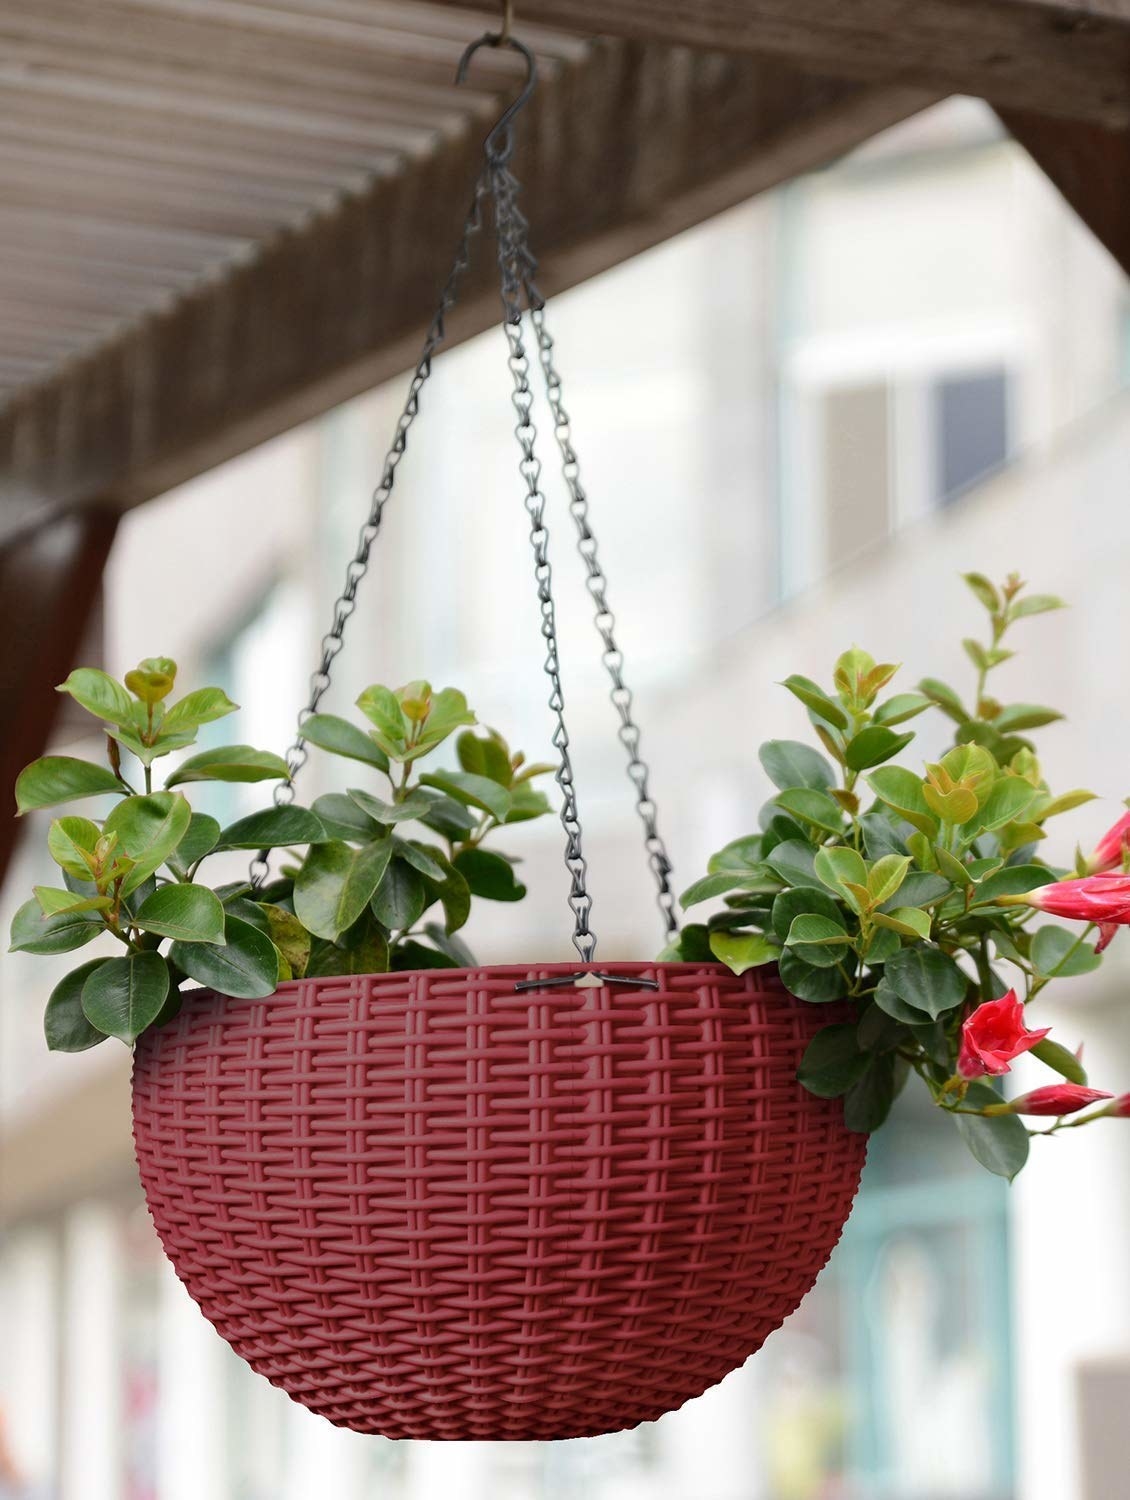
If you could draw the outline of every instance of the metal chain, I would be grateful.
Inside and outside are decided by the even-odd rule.
[[[594,960],[597,939],[588,924],[593,900],[587,891],[587,866],[582,847],[582,835],[564,706],[552,584],[552,570],[548,555],[549,533],[545,523],[546,498],[540,484],[541,465],[535,451],[536,429],[531,417],[533,394],[529,379],[530,366],[522,335],[522,294],[534,268],[526,237],[528,224],[515,203],[520,184],[507,168],[513,143],[508,132],[504,137],[488,139],[489,180],[495,215],[505,335],[509,344],[509,366],[513,380],[512,401],[518,420],[514,431],[522,454],[518,467],[526,483],[525,507],[530,521],[530,540],[534,555],[534,571],[541,614],[541,631],[546,647],[544,669],[551,682],[549,705],[556,719],[553,743],[560,756],[555,778],[562,792],[561,822],[566,834],[565,863],[571,878],[569,904],[574,914],[573,944],[585,964]]]
[[[657,824],[657,807],[649,792],[649,768],[640,755],[641,732],[633,717],[633,694],[623,678],[624,658],[615,638],[615,617],[606,598],[607,579],[600,562],[597,539],[590,525],[588,497],[581,480],[578,457],[573,447],[570,418],[562,399],[562,381],[553,359],[554,344],[546,325],[545,303],[531,277],[525,283],[550,408],[577,535],[577,549],[586,567],[587,587],[596,607],[594,622],[603,642],[602,662],[612,683],[610,698],[620,718],[618,736],[627,754],[627,773],[636,789],[636,809],[645,829],[645,848],[657,889],[657,902],[669,940],[678,936],[677,903],[671,887],[672,866]]]
[[[277,785],[272,798],[276,806],[288,805],[295,797],[293,781],[309,757],[302,728],[330,687],[334,662],[342,647],[344,628],[355,609],[358,587],[368,571],[371,549],[379,534],[385,506],[393,490],[397,469],[406,449],[408,434],[419,411],[420,394],[432,371],[433,357],[445,339],[447,315],[456,301],[459,284],[469,266],[471,241],[482,227],[482,200],[488,189],[488,176],[485,170],[475,184],[471,205],[465,218],[455,256],[425,339],[378,483],[372,494],[370,512],[360,531],[356,550],[346,569],[344,588],[334,604],[330,629],[321,641],[321,660],[310,680],[310,697],[298,717],[298,734],[286,754],[289,777]],[[263,850],[250,862],[249,877],[253,889],[259,889],[269,874],[268,851]]]

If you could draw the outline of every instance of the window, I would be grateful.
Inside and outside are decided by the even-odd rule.
[[[932,384],[934,445],[933,494],[936,504],[947,505],[969,487],[1001,467],[1007,460],[1009,449],[1007,376],[1002,368],[944,377]]]

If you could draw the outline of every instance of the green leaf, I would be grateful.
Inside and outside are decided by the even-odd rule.
[[[875,905],[880,906],[892,899],[898,892],[907,875],[911,862],[910,857],[897,855],[886,855],[874,863],[867,875],[866,883],[868,891]]]
[[[867,1071],[870,1059],[867,1054],[859,1050],[854,1023],[846,1023],[829,1026],[816,1033],[806,1050],[797,1074],[798,1080],[810,1093],[822,1098],[839,1098]]]
[[[380,825],[389,826],[402,822],[418,820],[425,816],[434,805],[434,799],[418,789],[411,792],[400,801],[390,803],[359,789],[350,789],[348,795],[359,808]]]
[[[881,982],[876,988],[874,995],[875,1005],[887,1016],[904,1024],[918,1026],[924,1024],[923,1015],[917,1008],[908,1004],[885,982]]]
[[[55,955],[75,950],[91,941],[106,929],[95,913],[89,911],[65,912],[49,917],[45,915],[34,897],[19,907],[13,918],[10,931],[10,950],[44,956]]]
[[[740,933],[717,931],[710,933],[709,944],[713,956],[739,976],[749,969],[772,962],[778,958],[780,951],[770,940],[758,933]]]
[[[87,711],[99,719],[118,725],[133,725],[133,701],[124,687],[102,670],[90,668],[77,668],[67,678],[56,690],[68,694]]]
[[[187,829],[170,858],[170,863],[182,872],[187,871],[213,850],[220,836],[220,825],[216,819],[206,814],[192,813]]]
[[[996,588],[986,576],[977,572],[970,572],[962,575],[965,582],[986,610],[991,614],[999,614],[1001,607],[1001,598]]]
[[[86,1050],[106,1040],[106,1035],[91,1024],[82,1008],[82,989],[93,972],[110,960],[99,958],[85,964],[70,973],[56,985],[47,1002],[44,1019],[44,1033],[49,1051],[78,1052]]]
[[[461,961],[448,954],[414,941],[408,941],[398,945],[392,960],[393,971],[398,972],[466,967]]]
[[[748,871],[710,874],[693,883],[682,895],[680,899],[682,906],[686,908],[734,890],[761,889],[764,884]]]
[[[294,903],[296,913],[306,928],[317,936],[334,941],[356,922],[368,905],[387,869],[393,853],[393,841],[387,836],[355,849],[348,844],[335,840],[312,845],[295,880]]]
[[[1021,865],[1017,866],[1007,866],[990,875],[978,884],[973,904],[978,905],[988,903],[1003,895],[1023,895],[1055,880],[1055,873],[1047,867],[1038,865]]]
[[[1016,1115],[982,1116],[958,1113],[954,1117],[960,1135],[975,1159],[992,1173],[1013,1181],[1028,1159],[1029,1141],[1027,1129]],[[983,1107],[987,1104],[1001,1102],[993,1089],[974,1082],[970,1087],[965,1101],[973,1107]]]
[[[809,845],[798,840],[787,840],[774,848],[766,857],[765,863],[784,881],[791,886],[811,887],[820,890],[825,888],[814,870],[815,850]]]
[[[1037,794],[1037,789],[1021,777],[1008,775],[1000,778],[996,781],[985,802],[976,821],[978,827],[988,830],[997,829],[1015,820],[1031,805]]]
[[[824,890],[811,887],[787,889],[776,896],[771,909],[771,924],[773,932],[783,944],[786,940],[794,921],[802,915],[815,915],[842,926],[842,913],[836,903]]]
[[[454,868],[466,879],[471,895],[504,902],[520,901],[526,894],[527,888],[517,880],[511,862],[501,855],[478,848],[459,851],[452,861]]]
[[[949,882],[943,877],[929,872],[912,871],[907,876],[897,894],[901,906],[924,907],[945,897],[952,889]]]
[[[965,824],[974,818],[978,811],[978,798],[971,789],[957,785],[948,792],[942,792],[936,787],[927,783],[922,788],[924,800],[932,813],[941,821],[960,826]]]
[[[183,795],[166,791],[126,798],[115,807],[104,823],[103,835],[117,834],[119,851],[125,853],[135,863],[122,883],[122,894],[130,895],[173,854],[188,830],[192,816],[190,807]]]
[[[214,781],[229,783],[250,783],[273,779],[289,779],[289,770],[284,759],[270,752],[260,751],[246,745],[233,745],[206,750],[186,759],[166,780],[167,787],[193,782]]]
[[[191,692],[167,709],[161,725],[161,733],[194,731],[202,724],[215,721],[236,711],[239,706],[231,701],[223,690],[217,687],[206,687]]]
[[[163,885],[144,900],[136,914],[137,925],[148,932],[186,942],[205,942],[220,945],[224,943],[225,913],[221,902],[213,892],[205,887],[186,883]]]
[[[508,747],[501,737],[490,730],[484,737],[467,730],[457,738],[456,749],[458,758],[463,771],[489,779],[506,788],[510,787],[514,774]]]
[[[886,807],[879,807],[863,815],[860,820],[867,857],[872,860],[877,860],[889,854],[906,855],[908,849],[903,832],[897,827]]]
[[[477,828],[479,820],[473,813],[452,798],[442,795],[436,795],[430,800],[429,811],[418,819],[421,823],[453,843],[463,842],[467,834]]]
[[[374,726],[374,738],[380,749],[388,756],[397,760],[403,759],[410,726],[402,711],[396,695],[388,688],[380,685],[374,685],[365,689],[356,701],[358,707]]]
[[[83,857],[83,853],[92,854],[101,835],[100,827],[91,820],[77,816],[66,816],[52,821],[48,834],[47,843],[49,853],[60,868],[82,880],[89,881],[91,877],[90,866]]]
[[[875,723],[882,725],[889,725],[903,722],[918,715],[932,705],[932,700],[923,694],[910,692],[895,695],[876,708],[874,715]]]
[[[304,740],[331,753],[370,765],[381,771],[388,771],[389,758],[367,733],[347,720],[334,715],[320,713],[309,716],[302,724],[301,729]]]
[[[890,912],[877,911],[872,914],[872,920],[879,926],[904,936],[925,941],[929,939],[932,924],[929,914],[915,907],[899,907]]]
[[[385,875],[371,900],[371,908],[378,921],[391,932],[402,932],[413,926],[422,914],[426,905],[426,893],[423,879],[417,871],[398,857],[393,859]]]
[[[352,842],[369,842],[379,836],[382,830],[379,824],[360,808],[352,798],[340,793],[328,793],[315,798],[312,809],[330,838]]]
[[[279,951],[268,936],[240,917],[227,913],[225,919],[225,945],[173,942],[169,952],[169,959],[189,977],[223,994],[236,998],[263,998],[274,993],[279,983]]]
[[[880,926],[876,926],[862,956],[866,964],[872,967],[882,965],[900,948],[899,935]],[[873,914],[872,921],[879,914]]]
[[[886,766],[873,771],[866,780],[878,797],[914,827],[932,837],[937,833],[937,821],[930,811],[925,799],[923,782],[915,773],[902,767]]]
[[[447,871],[437,858],[433,856],[433,851],[425,849],[413,841],[402,840],[394,836],[394,848],[398,857],[405,861],[431,882],[441,885],[447,877]]]
[[[1049,925],[1039,928],[1034,935],[1030,952],[1031,961],[1038,974],[1046,978],[1071,977],[1091,972],[1101,966],[1102,958],[1094,952],[1090,943],[1082,940],[1079,934],[1057,926]]]
[[[842,707],[814,682],[805,677],[795,674],[784,680],[783,685],[809,709],[819,717],[840,730],[846,730],[849,726],[849,720]]]
[[[888,960],[884,968],[884,983],[909,1005],[932,1020],[963,1002],[967,992],[968,982],[960,967],[947,955],[933,947],[911,947],[903,949]]]
[[[390,951],[387,933],[370,911],[366,911],[335,945],[323,941],[313,944],[306,972],[311,978],[331,975],[383,973],[390,970]]]
[[[847,887],[851,885],[866,887],[867,879],[867,870],[863,859],[855,850],[842,847],[824,847],[817,851],[814,861],[814,869],[817,876],[827,887],[844,895],[853,907],[857,905],[856,898],[848,895]]]
[[[1065,813],[1096,799],[1096,794],[1088,790],[1079,788],[1054,798],[1041,808],[1034,814],[1041,822],[1051,817]]]
[[[409,759],[413,759],[425,754],[449,737],[456,728],[477,723],[475,715],[469,708],[463,692],[453,688],[445,688],[431,696],[428,713],[416,747]]]
[[[15,785],[18,814],[76,799],[113,792],[121,795],[123,787],[116,775],[106,767],[72,757],[48,756],[34,762],[20,772]]]
[[[108,960],[92,970],[84,982],[81,994],[81,1005],[87,1020],[102,1033],[118,1038],[131,1046],[139,1034],[157,1018],[168,996],[170,983],[168,966],[162,956],[152,951]]]
[[[761,863],[763,846],[763,838],[759,835],[747,835],[732,841],[709,859],[707,868],[710,874],[719,874],[728,872],[749,873]]]
[[[466,880],[460,872],[456,870],[439,850],[429,847],[425,854],[441,870],[443,878],[438,881],[425,875],[425,892],[434,899],[438,898],[444,906],[447,933],[452,933],[465,924],[470,914],[471,904],[471,892]],[[407,858],[406,847],[398,846],[398,853]]]
[[[526,781],[517,780],[511,789],[511,806],[505,820],[507,826],[541,817],[551,811],[550,804],[545,794]]]
[[[844,1122],[847,1129],[857,1133],[869,1134],[880,1128],[888,1117],[896,1096],[896,1058],[889,1054],[882,1054],[872,1058],[862,1075],[844,1095]]]
[[[307,809],[292,805],[270,808],[243,818],[222,831],[216,846],[216,850],[255,850],[318,843],[326,838],[326,831],[317,816]]]
[[[1015,620],[1061,609],[1066,608],[1065,601],[1056,596],[1045,594],[1031,594],[1011,602],[1008,611],[1009,619]]]
[[[112,907],[113,901],[109,896],[97,895],[83,895],[70,890],[36,885],[33,889],[34,894],[44,915],[50,917],[60,913],[97,912],[107,910]]]
[[[267,920],[267,934],[290,968],[292,978],[300,978],[304,976],[309,959],[312,945],[311,937],[295,914],[275,904],[263,902],[258,908]]]
[[[966,888],[973,886],[973,877],[966,865],[945,849],[935,845],[934,852],[940,873],[953,884]]]
[[[794,950],[804,962],[818,968],[834,967],[844,956],[850,940],[848,934],[838,921],[817,914],[801,914],[793,920],[786,938],[786,946]]]
[[[959,724],[965,724],[971,717],[954,691],[941,681],[927,677],[920,682],[919,689],[934,705],[940,708]]]
[[[1063,714],[1053,709],[1027,704],[1017,704],[1004,707],[993,721],[993,727],[1002,733],[1011,734],[1046,726],[1063,719]]]
[[[776,799],[777,805],[796,818],[823,831],[838,835],[843,833],[844,815],[835,801],[825,793],[811,788],[800,787],[780,792]]]
[[[1081,1086],[1088,1085],[1088,1075],[1079,1058],[1065,1047],[1049,1038],[1045,1038],[1030,1049],[1032,1055],[1070,1081]]]
[[[845,980],[838,969],[822,969],[805,963],[795,952],[786,948],[781,953],[778,959],[780,977],[787,990],[797,998],[810,1003],[827,1003],[844,999]]]
[[[446,932],[444,928],[434,923],[426,923],[425,932],[437,950],[451,960],[454,965],[461,967],[474,967],[477,961],[469,948],[457,935]]]
[[[914,739],[913,732],[899,734],[880,724],[874,724],[863,729],[848,742],[845,751],[845,762],[851,770],[859,772],[889,760]]]
[[[825,790],[835,784],[835,775],[829,763],[816,751],[804,743],[786,740],[773,740],[762,745],[759,751],[761,765],[775,786],[784,791],[796,788],[808,788],[819,791]]]
[[[426,773],[420,776],[420,784],[438,789],[463,804],[487,811],[499,822],[505,822],[512,805],[511,792],[488,778],[464,772],[445,771],[436,773]]]

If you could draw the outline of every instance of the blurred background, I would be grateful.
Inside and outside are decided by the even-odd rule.
[[[967,678],[960,640],[982,624],[958,574],[1017,570],[1073,607],[1023,626],[1008,695],[1065,708],[1070,720],[1041,734],[1052,787],[1091,786],[1104,798],[1063,822],[1063,860],[1113,820],[1130,785],[1125,729],[1130,609],[1130,297],[1124,277],[984,105],[959,97],[926,111],[835,164],[704,224],[559,298],[549,307],[565,389],[679,890],[702,872],[711,851],[753,826],[767,788],[755,756],[760,739],[804,735],[804,713],[775,683],[792,671],[827,680],[834,657],[853,641],[919,675]],[[0,1261],[0,1495],[5,1500],[872,1500],[1118,1500],[1130,1466],[1130,1124],[1113,1122],[1043,1146],[1012,1189],[978,1169],[948,1127],[909,1099],[872,1146],[864,1187],[839,1248],[810,1298],[747,1366],[680,1412],[632,1433],[555,1445],[395,1444],[335,1430],[250,1373],[206,1324],[162,1258],[141,1198],[130,1148],[127,1055],[115,1042],[78,1057],[48,1055],[41,1034],[43,1003],[66,960],[0,956],[0,1115],[5,1233]],[[405,389],[398,379],[126,516],[109,567],[103,607],[103,665],[120,675],[145,654],[173,654],[185,685],[220,684],[243,706],[222,737],[283,750]],[[363,685],[421,678],[462,687],[480,716],[538,759],[548,752],[549,720],[502,334],[494,330],[442,356],[426,396],[327,707],[345,714]],[[567,696],[603,958],[650,957],[662,941],[563,495],[548,475]],[[549,820],[514,831],[531,897],[480,917],[466,935],[484,961],[568,958],[570,933],[558,825]],[[1096,975],[1061,983],[1044,1021],[1072,1048],[1085,1034],[1092,1081],[1115,1092],[1130,1088],[1129,945]],[[3,922],[46,871],[33,827],[3,889]],[[221,788],[199,806],[227,819],[254,805],[257,789]],[[183,584],[171,593],[146,576],[151,558],[183,564]],[[304,802],[333,785],[316,757],[300,785]],[[942,746],[946,726],[922,720],[927,747]]]

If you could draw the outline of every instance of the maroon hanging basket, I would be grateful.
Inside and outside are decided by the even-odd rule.
[[[533,1440],[595,1435],[656,1418],[705,1390],[749,1357],[804,1297],[839,1237],[858,1185],[866,1139],[844,1129],[840,1104],[811,1097],[794,1078],[805,1044],[836,1010],[795,1002],[768,969],[736,977],[716,964],[612,964],[600,972],[658,982],[658,989],[615,985],[515,991],[516,981],[573,974],[572,965],[445,970],[287,982],[268,1000],[236,1000],[198,991],[172,1023],[140,1037],[133,1080],[134,1137],[142,1180],[159,1236],[181,1279],[217,1330],[258,1372],[337,1425],[396,1438]]]

